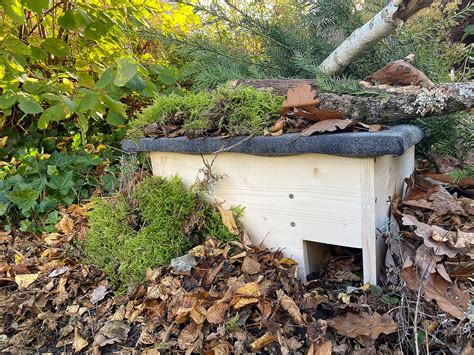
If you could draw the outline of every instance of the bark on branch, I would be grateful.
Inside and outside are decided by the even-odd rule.
[[[391,124],[399,122],[406,122],[421,117],[444,114],[468,110],[474,106],[474,82],[441,84],[428,89],[415,86],[396,87],[384,86],[372,87],[371,90],[378,91],[381,95],[367,96],[327,93],[321,93],[312,80],[283,79],[274,79],[263,80],[251,79],[249,80],[239,80],[231,82],[231,86],[243,85],[258,88],[271,88],[275,95],[285,96],[289,88],[295,87],[302,82],[312,85],[317,93],[317,98],[322,101],[317,107],[325,110],[342,112],[345,118],[356,119],[366,123],[371,123]]]
[[[421,9],[430,5],[434,0],[392,0],[389,4],[378,13],[368,22],[356,30],[342,43],[320,64],[319,69],[323,72],[330,75],[334,75],[342,73],[345,68],[371,46],[394,32],[400,24]]]

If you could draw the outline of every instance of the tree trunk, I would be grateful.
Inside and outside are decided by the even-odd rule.
[[[319,65],[319,69],[323,72],[330,75],[336,75],[342,73],[346,67],[371,46],[394,32],[400,24],[421,9],[430,5],[434,0],[392,0],[389,4],[378,13],[368,22],[361,27],[357,29],[342,43]]]
[[[441,84],[428,89],[415,86],[395,87],[379,86],[371,87],[371,90],[378,92],[371,96],[366,96],[330,93],[322,93],[312,80],[282,79],[271,79],[265,80],[251,79],[249,80],[237,80],[230,83],[231,86],[243,85],[258,88],[271,88],[275,95],[285,96],[289,88],[295,87],[301,83],[308,83],[316,90],[318,99],[322,101],[317,107],[324,110],[342,112],[345,118],[355,119],[367,123],[393,124],[399,122],[406,122],[421,117],[444,114],[468,110],[474,106],[474,82]]]

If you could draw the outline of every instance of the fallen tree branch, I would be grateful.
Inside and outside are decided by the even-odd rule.
[[[377,123],[386,124],[409,121],[421,117],[445,114],[468,110],[474,106],[474,82],[451,83],[436,85],[428,89],[415,86],[395,87],[382,85],[370,87],[370,90],[379,93],[379,95],[367,96],[340,94],[321,92],[312,80],[282,79],[247,79],[232,81],[231,86],[243,85],[258,88],[271,88],[275,95],[285,96],[289,88],[293,88],[302,83],[309,83],[317,91],[317,98],[321,101],[317,107],[324,110],[342,112],[345,118],[356,119],[369,124]]]
[[[393,0],[368,22],[361,27],[357,29],[343,42],[319,65],[319,69],[323,72],[330,75],[336,75],[342,73],[346,67],[371,46],[394,32],[400,24],[421,9],[430,5],[434,0]]]

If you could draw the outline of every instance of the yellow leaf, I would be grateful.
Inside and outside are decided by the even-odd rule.
[[[14,260],[16,265],[20,264],[24,257],[22,257],[24,256],[18,253],[16,253],[14,257]]]
[[[88,346],[88,342],[82,337],[76,329],[75,332],[73,344],[73,348],[75,352],[79,352],[83,349]]]
[[[338,294],[338,299],[342,299],[342,301],[346,304],[350,304],[350,295],[345,294],[347,293],[342,293],[342,292]]]
[[[227,210],[222,207],[221,205],[217,205],[217,207],[221,215],[223,224],[227,227],[232,234],[236,235],[240,234],[234,218],[232,211]]]
[[[0,148],[6,147],[5,146],[8,139],[8,137],[4,137],[0,138]]]
[[[368,291],[370,287],[370,283],[367,283],[362,286],[359,288],[363,291]]]
[[[72,219],[67,215],[64,215],[63,217],[55,226],[59,231],[64,233],[65,234],[70,234],[72,231],[74,227],[74,223]]]
[[[249,304],[257,303],[261,294],[259,286],[256,282],[250,282],[239,288],[237,290],[232,302],[234,309],[238,309],[243,307]]]
[[[293,259],[289,258],[283,258],[279,260],[279,263],[282,265],[288,266],[292,266],[297,264]]]
[[[26,274],[16,275],[15,277],[15,281],[20,289],[25,289],[30,285],[37,280],[39,275],[37,273],[35,274]]]

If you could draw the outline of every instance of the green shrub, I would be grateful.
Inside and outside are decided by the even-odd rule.
[[[178,176],[168,180],[152,176],[137,186],[132,197],[127,198],[119,194],[113,197],[97,200],[90,214],[88,234],[84,244],[84,248],[88,261],[109,274],[112,281],[125,284],[142,281],[148,268],[166,265],[174,258],[182,255],[194,245],[201,242],[209,235],[219,240],[225,241],[235,238],[223,224],[219,213],[197,193],[185,189]],[[193,224],[193,221],[203,222]]]
[[[146,126],[156,122],[159,126],[166,125],[177,125],[181,127],[184,135],[193,136],[199,136],[217,131],[235,136],[262,133],[264,129],[269,128],[280,115],[280,111],[284,98],[272,95],[268,90],[257,90],[251,87],[239,87],[234,89],[227,87],[220,87],[213,91],[207,92],[187,93],[181,96],[174,94],[167,96],[158,96],[152,105],[145,109],[135,120],[130,123],[129,136],[133,138],[143,136],[143,131]]]

